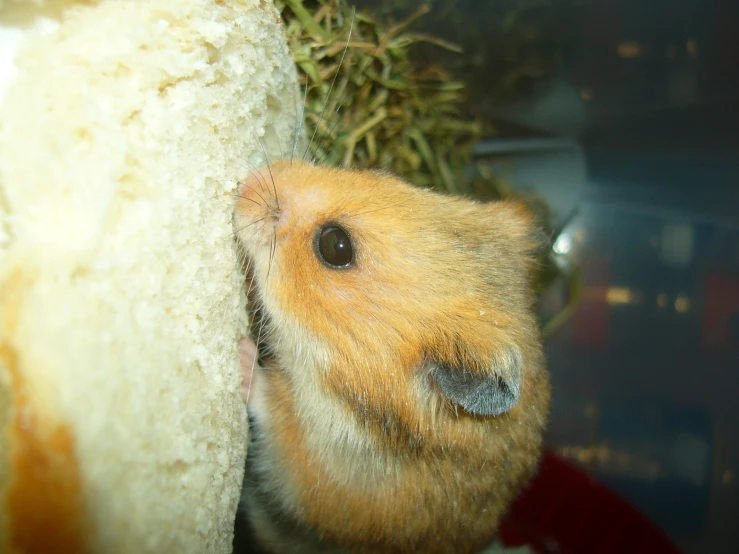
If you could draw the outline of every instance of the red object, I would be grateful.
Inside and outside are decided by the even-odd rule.
[[[632,506],[592,478],[588,474],[550,452],[543,455],[538,474],[519,498],[501,527],[500,538],[505,546],[512,547],[527,545],[541,554],[680,554],[680,552],[658,528]]]

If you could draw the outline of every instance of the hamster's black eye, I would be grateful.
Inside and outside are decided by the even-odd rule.
[[[342,228],[335,225],[330,225],[321,229],[318,237],[317,250],[320,257],[327,265],[334,267],[345,267],[351,264],[353,257],[353,247],[350,239],[347,233]]]

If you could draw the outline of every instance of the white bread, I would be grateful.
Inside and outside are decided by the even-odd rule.
[[[233,525],[243,474],[247,426],[240,388],[237,341],[246,331],[245,297],[231,233],[234,181],[264,160],[259,138],[273,158],[294,134],[300,93],[279,16],[271,2],[259,0],[0,1],[0,552],[214,553],[231,552]]]

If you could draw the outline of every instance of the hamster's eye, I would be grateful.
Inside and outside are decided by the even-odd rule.
[[[341,268],[349,266],[353,260],[353,247],[350,238],[344,229],[335,225],[328,225],[320,230],[317,243],[317,251],[320,257],[327,265],[337,268]]]

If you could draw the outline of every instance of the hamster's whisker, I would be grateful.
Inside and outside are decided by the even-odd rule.
[[[244,275],[247,276],[251,275],[249,279],[249,285],[246,294],[248,300],[251,294],[254,289],[255,285],[256,277],[253,275],[252,270],[254,262],[254,259],[248,256],[246,268]],[[253,322],[253,319],[256,314],[250,310],[250,322],[249,320],[250,327]]]
[[[338,117],[333,125],[328,129],[324,133],[317,146],[317,150],[323,148],[328,139],[332,136],[336,128],[341,122],[341,117]],[[323,164],[328,157],[331,152],[331,149],[325,151],[323,155],[318,159],[315,155],[312,161],[318,165]],[[335,110],[335,115],[337,115],[341,107],[340,103]]]
[[[253,239],[255,236],[263,230],[267,223],[266,221],[262,221],[262,225],[258,228],[253,230],[251,236],[250,234],[249,240]]]
[[[272,127],[273,135],[274,133],[280,152],[280,159],[284,159],[285,157],[284,145],[283,144],[275,125],[274,124],[270,127]]]
[[[299,110],[296,102],[295,110],[296,124],[297,122],[296,129],[294,136],[294,141],[290,159],[291,161],[291,166],[296,153],[303,122],[308,89],[308,80],[306,77],[306,82],[304,88],[303,100]],[[303,24],[298,36],[302,38],[305,28],[305,24]]]
[[[251,198],[246,197],[242,195],[230,193],[224,193],[224,195],[252,202],[253,203],[260,206],[264,206],[265,205]],[[252,190],[250,187],[246,187],[249,188]]]
[[[319,117],[319,121],[314,131],[310,141],[303,156],[303,160],[304,160],[312,144],[318,130],[323,119],[323,115],[335,83],[337,79],[349,46],[350,40],[352,35],[355,15],[355,8],[352,8],[352,17],[346,44],[341,57],[340,62],[329,89],[326,96],[326,100],[321,110]]]
[[[336,102],[336,107],[331,116],[323,125],[324,129],[317,143],[316,148],[317,151],[321,149],[329,138],[333,135],[334,131],[343,118],[338,115],[349,91],[345,91],[344,95]],[[326,159],[331,152],[330,148],[329,150],[325,151],[320,161],[317,161],[317,156],[313,155],[312,162],[320,164]],[[349,79],[344,78],[342,88],[345,89]],[[337,120],[329,127],[330,121],[335,118]],[[319,124],[315,129],[320,129],[320,121]],[[328,98],[326,100],[326,106],[329,102]]]
[[[257,195],[261,201],[261,202],[254,201],[256,204],[266,208],[270,205],[269,204],[267,200],[254,187],[242,182],[241,185],[248,189],[250,191]]]
[[[272,243],[270,249],[270,254],[268,267],[268,271],[265,279],[269,279],[270,274],[276,249],[276,225],[273,225],[273,238]]]
[[[269,192],[267,185],[266,177],[262,174],[260,170],[245,158],[241,156],[238,157],[253,169],[249,169],[244,166],[244,170],[245,169],[256,179],[260,186],[260,189],[264,192]],[[263,200],[265,199],[260,196]]]
[[[248,408],[249,400],[253,378],[253,376],[257,361],[258,357],[258,353],[256,350],[252,361],[252,365],[250,375],[247,396],[245,401]],[[255,346],[257,349],[261,339],[262,330],[264,326],[262,323],[259,328],[257,340],[255,342]]]
[[[295,156],[298,145],[300,135],[302,128],[303,121],[305,116],[305,106],[307,98],[308,85],[306,81],[304,89],[303,101],[298,120],[298,124],[296,129],[294,142],[291,157],[291,166]]]
[[[360,72],[363,73],[375,59],[375,54],[381,50],[389,39],[391,35],[387,35],[373,48]],[[344,102],[350,93],[350,90],[345,90],[337,102],[337,106],[334,115],[338,114]],[[343,64],[344,56],[346,53],[346,48],[350,44],[348,39],[345,50],[334,78],[334,83]],[[329,149],[319,161],[314,156],[313,161],[322,164],[331,152]],[[330,89],[323,107],[321,114],[321,119],[323,114],[323,110],[328,105],[331,89]],[[352,8],[352,17],[349,37],[351,37],[351,32],[353,28],[355,8]],[[312,143],[312,139],[303,157],[304,159]],[[314,131],[314,136],[320,125],[320,120],[319,124]],[[336,126],[335,123],[331,129],[331,133]],[[340,117],[337,123],[341,121]],[[333,82],[331,87],[333,89]],[[326,136],[324,132],[324,137]]]
[[[251,258],[247,254],[243,248],[242,248],[240,252],[239,258],[242,260],[239,263],[239,267],[241,272],[244,276],[248,275],[249,271],[251,267]]]
[[[250,295],[255,285],[255,279],[253,276],[250,280],[249,286],[247,290],[247,297]],[[253,259],[252,258],[248,258],[246,268],[244,273],[247,275],[252,268],[253,263]]]
[[[349,77],[344,77],[341,82],[341,85],[337,92],[338,94],[338,99],[335,103],[336,106],[330,118],[327,118],[324,126],[324,130],[317,144],[316,150],[320,149],[328,138],[332,135],[337,125],[341,122],[341,118],[338,115],[345,99],[346,99],[348,93],[347,86],[349,82]],[[329,127],[330,122],[335,118],[337,120]],[[326,98],[326,105],[328,106],[330,99]],[[338,75],[341,65],[337,70],[337,75]],[[314,155],[313,162],[317,161]]]
[[[267,218],[265,217],[264,217],[246,225],[236,230],[225,238],[228,238],[233,237],[239,233],[243,231],[249,227],[265,220]]]
[[[239,261],[238,265],[242,274],[246,274],[248,270],[248,259],[247,254],[242,251],[239,255]]]
[[[237,189],[239,185],[245,184],[242,180],[234,179],[228,179],[226,180],[221,180],[215,181],[220,185],[224,187],[224,188]],[[218,200],[223,198],[224,196],[240,198],[244,197],[232,192],[216,192],[209,200]]]
[[[261,205],[259,202],[253,201],[259,205],[265,207],[265,208],[269,206],[269,204],[267,200],[253,187],[249,185],[245,182],[241,182],[240,185],[255,193],[260,199],[261,201]]]
[[[264,146],[261,140],[257,137],[259,143],[265,158],[266,163],[267,167],[270,177],[274,194],[274,197],[278,211],[280,208],[280,204],[274,179],[271,169],[271,164]]]
[[[272,252],[271,256],[273,260],[276,253],[276,225],[273,225],[273,233]]]

